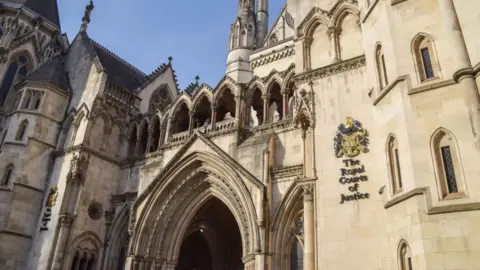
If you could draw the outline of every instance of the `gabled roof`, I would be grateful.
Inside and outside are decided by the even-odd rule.
[[[58,9],[57,0],[26,0],[25,4],[24,5],[32,10],[44,18],[48,20],[58,26],[59,30],[60,28],[60,22]]]
[[[146,75],[141,71],[118,56],[95,41],[90,39],[94,52],[97,56],[102,66],[107,74],[107,82],[114,85],[133,91],[141,84],[144,79]]]
[[[32,81],[48,83],[53,85],[65,91],[69,91],[69,86],[67,74],[66,75],[63,59],[59,56],[49,60],[38,68],[25,79],[28,81]]]

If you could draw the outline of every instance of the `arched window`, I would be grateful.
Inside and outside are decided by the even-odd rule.
[[[12,175],[13,173],[13,168],[14,168],[12,164],[11,164],[7,166],[4,173],[1,183],[2,186],[8,186],[10,184]]]
[[[27,76],[29,69],[29,64],[28,59],[23,53],[11,59],[10,63],[6,72],[3,78],[0,88],[0,105],[3,105],[9,91],[14,84],[19,80],[23,79]]]
[[[24,139],[24,135],[25,135],[27,127],[28,127],[28,122],[26,119],[22,121],[19,126],[17,132],[15,139],[20,141]]]
[[[24,98],[23,103],[21,108],[24,109],[28,109],[30,108],[31,98],[31,91],[26,91]]]
[[[380,89],[381,89],[385,88],[388,84],[388,79],[386,65],[385,59],[382,47],[381,45],[378,45],[375,51],[376,63],[379,85]]]
[[[394,136],[389,136],[387,143],[388,164],[391,182],[393,194],[397,193],[401,191],[403,187],[401,172],[399,160],[398,143]]]
[[[414,39],[412,45],[413,46],[412,50],[414,55],[414,59],[418,73],[420,81],[424,81],[434,79],[440,77],[440,70],[438,62],[435,53],[433,41],[430,37],[424,34],[418,34]]]
[[[264,109],[262,95],[262,91],[258,88],[254,88],[253,92],[249,101],[251,107],[250,108],[249,116],[250,116],[249,122],[249,126],[252,127],[258,126],[263,124],[263,111]]]
[[[402,270],[413,270],[412,257],[410,248],[406,242],[402,241],[400,244],[398,251],[398,257],[399,269]]]
[[[279,121],[280,119],[284,119],[283,116],[283,98],[281,92],[281,86],[276,82],[275,82],[270,86],[269,90],[270,98],[268,104],[269,108],[268,109],[268,117],[267,122],[271,123]]]
[[[465,191],[462,179],[462,173],[460,161],[458,157],[459,155],[453,135],[449,132],[443,129],[438,129],[432,138],[432,150],[434,158],[434,165],[440,192],[442,198],[452,198],[465,196]]]
[[[290,269],[293,270],[303,270],[303,248],[299,240],[295,238],[294,242],[291,247],[290,252]]]
[[[146,121],[141,124],[140,131],[138,155],[145,155],[147,150],[147,146],[149,135],[149,130],[148,132],[149,127],[148,123]]]

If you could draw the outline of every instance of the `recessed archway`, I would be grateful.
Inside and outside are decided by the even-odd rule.
[[[226,205],[218,199],[213,197],[202,206],[193,219],[188,229],[182,244],[179,260],[176,270],[189,270],[194,269],[198,270],[225,269],[244,269],[242,261],[242,247],[240,231],[234,216]]]

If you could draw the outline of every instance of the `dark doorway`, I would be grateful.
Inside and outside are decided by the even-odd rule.
[[[243,270],[244,268],[241,260],[242,254],[242,243],[239,228],[235,219],[227,206],[217,199],[213,198],[204,205],[198,212],[192,222],[186,234],[181,249],[180,257],[176,270]]]

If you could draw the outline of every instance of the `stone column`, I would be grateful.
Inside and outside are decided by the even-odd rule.
[[[152,143],[154,130],[150,128],[148,130],[148,138],[147,142],[146,149],[145,153],[148,154],[150,151],[151,145]],[[156,149],[155,150],[156,152]]]
[[[341,61],[341,53],[340,49],[339,38],[341,31],[342,30],[338,27],[330,27],[329,29],[328,27],[327,33],[329,37],[331,42],[332,54],[333,59],[332,60],[333,63]]]
[[[310,37],[304,37],[302,44],[303,45],[304,57],[304,70],[306,71],[311,70],[311,44],[313,39]]]
[[[137,139],[135,149],[134,156],[137,156],[139,153],[140,144],[140,140],[141,138],[139,134],[137,134]]]
[[[71,230],[74,219],[74,217],[70,215],[64,215],[60,217],[60,228],[58,232],[58,238],[55,248],[52,265],[52,270],[58,270],[63,269],[63,264],[66,258],[68,247]]]
[[[303,153],[303,177],[306,178],[306,172],[307,166],[306,159],[307,161],[306,144],[306,134],[307,130],[302,128],[301,135],[302,139]]]
[[[151,270],[151,267],[153,263],[153,258],[147,257],[145,257],[143,261],[143,263],[142,270]]]
[[[219,107],[216,103],[215,105],[212,105],[211,110],[212,110],[211,123],[211,130],[212,132],[215,131],[216,127],[217,115]]]
[[[304,199],[304,245],[304,270],[315,270],[315,242],[314,219],[314,215],[313,198],[314,194],[313,189],[313,184],[310,184],[303,187],[304,193],[303,197]]]
[[[283,114],[282,120],[284,120],[288,118],[288,90],[286,89],[282,89],[281,94],[282,94],[282,98]]]
[[[442,18],[445,38],[448,42],[449,52],[452,56],[451,63],[455,71],[453,76],[455,81],[459,82],[464,94],[464,101],[468,109],[470,121],[475,138],[475,142],[477,149],[480,148],[480,98],[474,76],[473,75],[473,71],[461,28],[454,5],[453,0],[438,0],[440,12]]]
[[[269,94],[268,94],[266,94],[262,96],[264,102],[263,109],[263,120],[262,124],[264,124],[268,123],[269,104],[270,96]]]
[[[189,114],[190,118],[189,119],[189,128],[188,132],[190,136],[191,135],[193,131],[194,122],[195,112],[196,111],[191,111]]]

